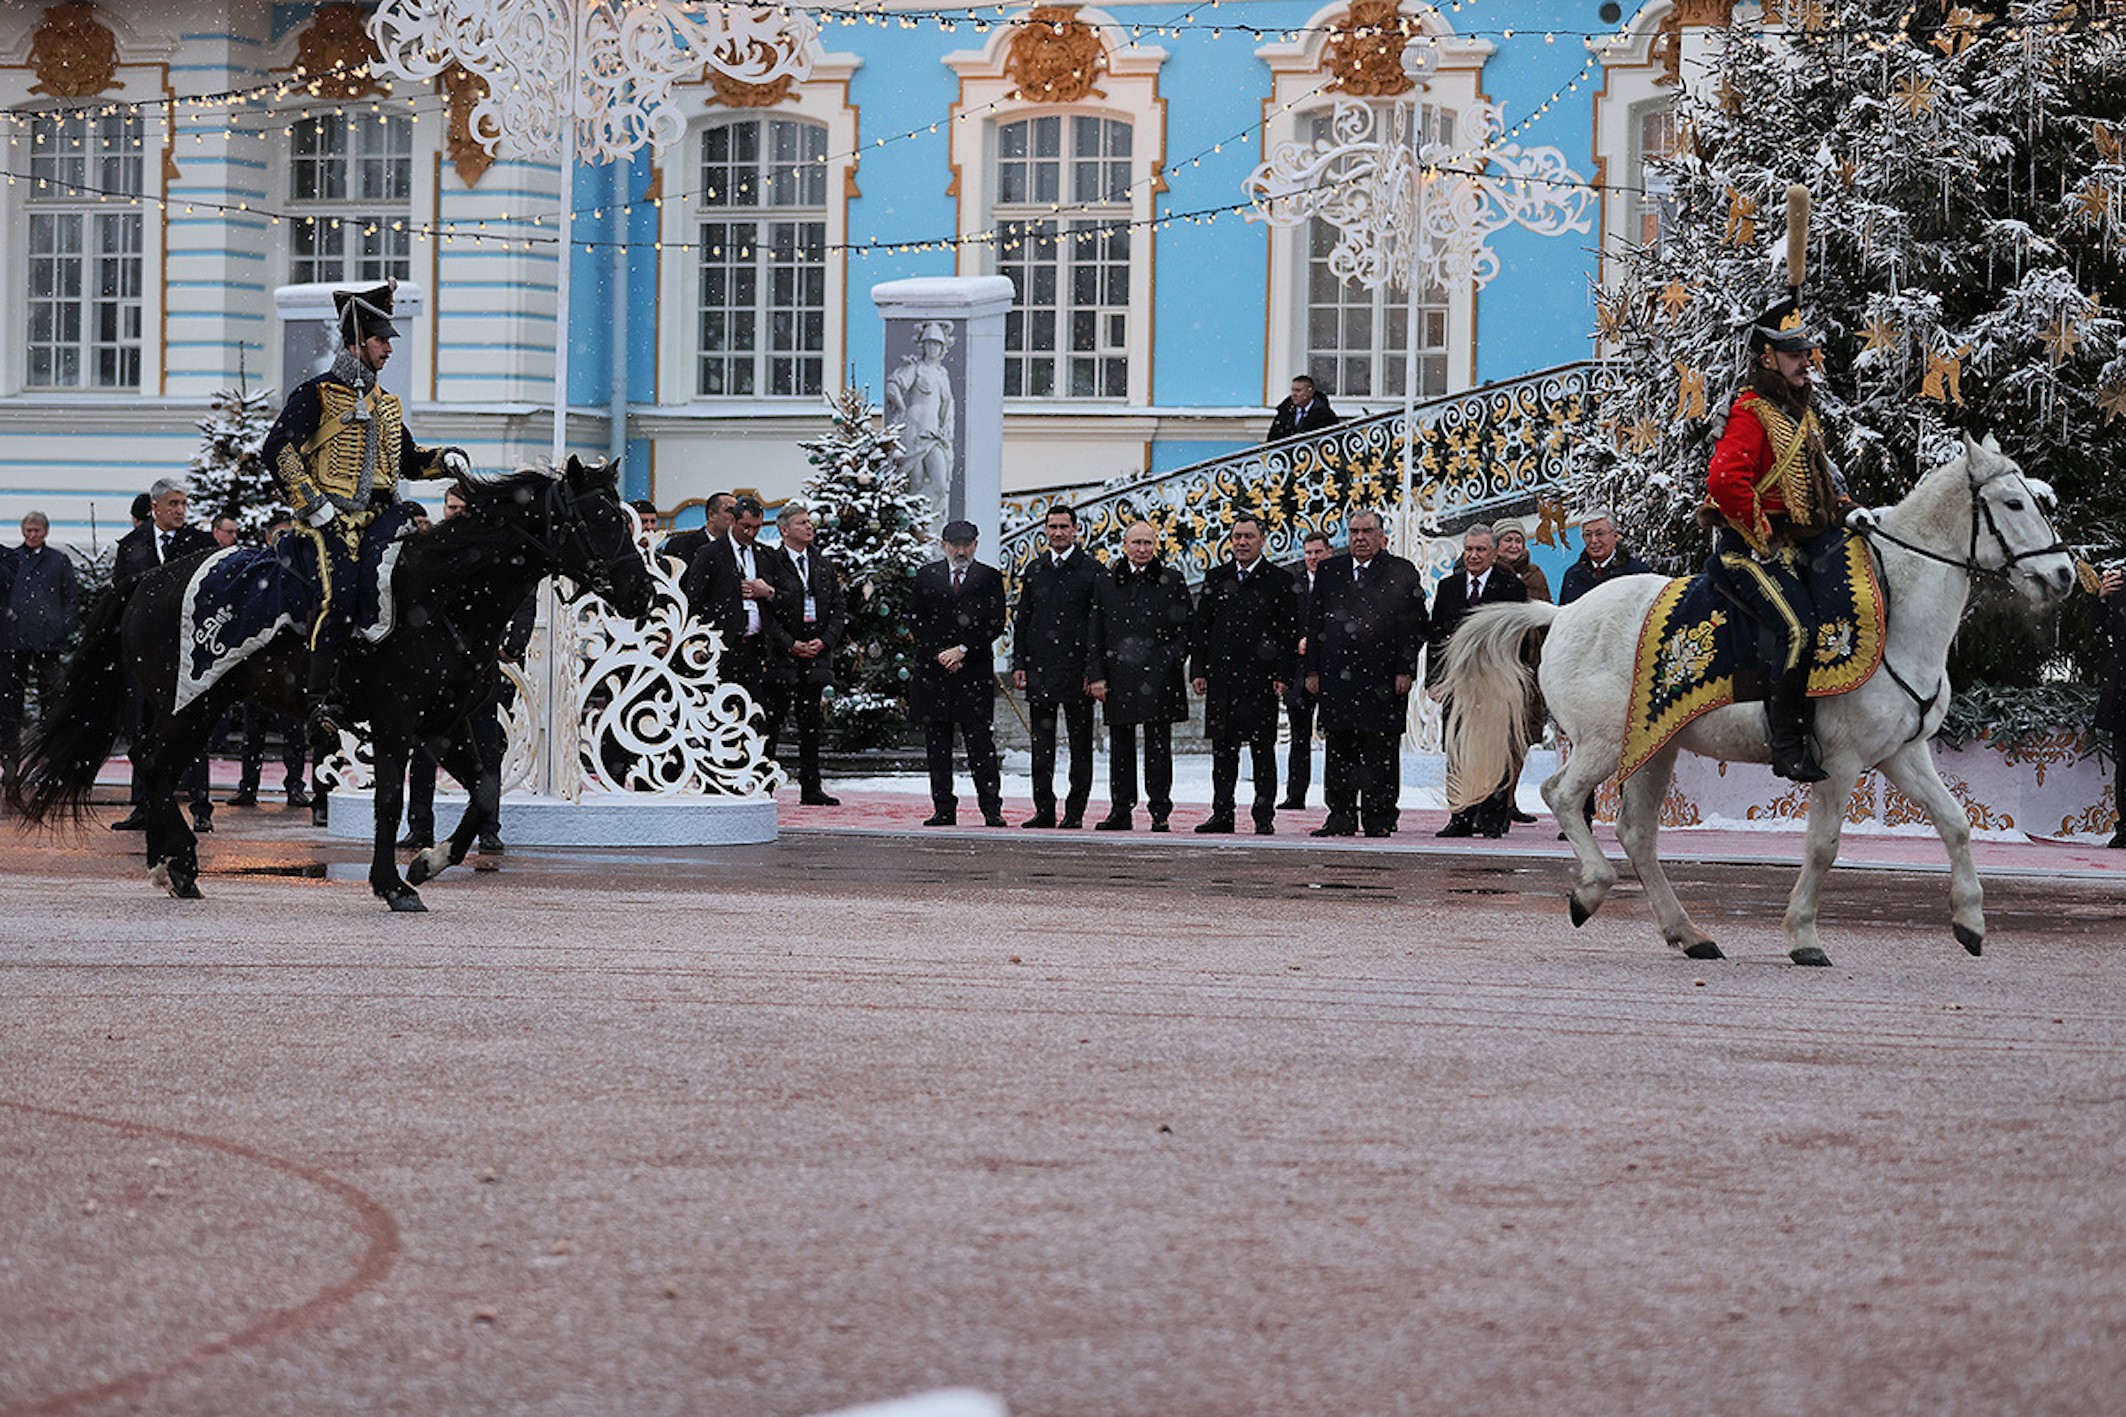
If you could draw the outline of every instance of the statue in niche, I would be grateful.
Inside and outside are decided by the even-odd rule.
[[[913,336],[917,352],[905,355],[884,383],[884,408],[887,422],[902,424],[900,469],[906,477],[911,490],[926,497],[936,518],[948,515],[948,496],[954,468],[953,440],[956,417],[950,373],[944,360],[956,338],[948,322],[935,320],[918,322]]]

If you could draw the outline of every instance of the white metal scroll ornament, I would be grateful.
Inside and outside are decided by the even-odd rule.
[[[455,64],[487,81],[487,95],[474,106],[470,132],[488,151],[551,156],[570,142],[584,160],[601,161],[631,153],[645,145],[659,152],[684,136],[685,116],[673,96],[674,84],[708,67],[730,78],[756,84],[808,74],[813,23],[803,11],[702,0],[382,0],[369,24],[387,70],[413,80],[430,80]]]
[[[1515,223],[1546,237],[1591,230],[1592,194],[1555,146],[1528,148],[1500,141],[1505,129],[1498,106],[1479,102],[1466,111],[1460,129],[1474,135],[1458,146],[1414,143],[1408,130],[1412,117],[1408,105],[1376,107],[1346,98],[1335,101],[1326,138],[1280,143],[1243,185],[1254,208],[1248,219],[1288,228],[1318,216],[1336,228],[1339,238],[1329,258],[1330,271],[1341,281],[1370,289],[1407,288],[1414,270],[1430,285],[1483,287],[1499,272],[1499,260],[1488,244],[1492,233]]]

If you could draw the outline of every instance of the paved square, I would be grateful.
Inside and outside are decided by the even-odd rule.
[[[1974,961],[1949,940],[1940,876],[1841,872],[1826,899],[1832,971],[1789,968],[1777,926],[1789,868],[1706,865],[1676,874],[1733,959],[1698,965],[1665,951],[1628,885],[1584,932],[1567,926],[1559,862],[997,836],[987,840],[789,834],[776,846],[645,858],[529,851],[427,888],[431,916],[388,917],[366,895],[356,854],[265,814],[222,813],[199,906],[152,895],[116,837],[64,850],[0,839],[0,1412],[805,1413],[950,1383],[998,1392],[1017,1414],[2097,1412],[2126,1392],[2126,893],[2109,881],[1990,880],[1991,946]]]

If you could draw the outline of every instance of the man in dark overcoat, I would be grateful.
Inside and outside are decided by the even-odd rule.
[[[762,569],[768,553],[756,543],[764,512],[757,498],[736,498],[731,521],[724,535],[707,539],[693,556],[680,585],[691,615],[721,632],[724,647],[718,668],[723,681],[742,685],[763,711],[767,695],[767,608],[776,591]]]
[[[2115,767],[2114,806],[2119,815],[2114,835],[2106,845],[2113,849],[2126,849],[2126,565],[2114,564],[2103,573],[2100,585],[2103,630],[2109,644],[2094,726],[2111,734]]]
[[[970,521],[950,520],[940,536],[944,557],[917,570],[913,608],[915,662],[910,683],[910,715],[923,723],[934,811],[925,826],[950,826],[956,823],[957,800],[953,783],[952,743],[954,726],[959,728],[985,825],[1002,828],[1001,767],[992,729],[996,690],[993,645],[1007,624],[1004,584],[1000,571],[975,559],[979,531]]]
[[[201,552],[218,549],[218,544],[210,532],[187,524],[188,492],[183,483],[171,477],[157,480],[150,489],[150,518],[116,542],[112,573],[113,587],[128,586],[152,569]],[[184,771],[179,784],[188,796],[196,832],[211,831],[212,810],[204,751],[199,760]],[[154,725],[155,713],[149,699],[134,686],[131,719],[139,725],[131,740],[137,747]],[[111,826],[111,830],[145,830],[139,779],[136,774],[130,797],[132,811]]]
[[[1251,513],[1236,517],[1228,535],[1234,559],[1207,572],[1192,623],[1192,688],[1206,700],[1205,731],[1213,748],[1212,815],[1195,829],[1199,833],[1232,833],[1236,822],[1236,787],[1242,746],[1248,749],[1253,785],[1252,817],[1256,834],[1273,835],[1277,785],[1276,734],[1281,696],[1296,674],[1297,608],[1290,574],[1261,557],[1266,532],[1260,519]]]
[[[1076,545],[1079,524],[1072,508],[1059,504],[1047,511],[1044,528],[1048,546],[1025,566],[1014,622],[1013,657],[1014,682],[1026,694],[1032,745],[1032,784],[1035,812],[1023,827],[1079,829],[1089,797],[1093,773],[1093,702],[1085,691],[1086,642],[1096,581],[1104,576],[1104,568]],[[1070,779],[1061,821],[1057,819],[1054,780],[1059,710],[1069,735]]]
[[[767,603],[765,631],[768,641],[766,743],[769,756],[774,756],[785,719],[794,719],[797,733],[801,805],[839,806],[824,790],[820,757],[823,727],[822,694],[834,679],[833,656],[846,630],[845,600],[838,567],[814,547],[814,524],[808,507],[793,500],[778,512],[781,551],[762,557],[776,593]]]
[[[1189,595],[1181,573],[1157,561],[1157,532],[1141,520],[1124,532],[1124,557],[1097,585],[1089,634],[1086,678],[1090,694],[1104,706],[1110,741],[1110,811],[1095,830],[1131,830],[1138,795],[1137,738],[1141,727],[1144,746],[1144,786],[1153,832],[1167,832],[1172,805],[1172,724],[1188,719],[1184,674],[1191,612]]]
[[[1338,420],[1326,397],[1319,393],[1311,376],[1302,374],[1292,378],[1290,396],[1279,402],[1265,441],[1273,442],[1334,425]]]
[[[1439,688],[1449,641],[1463,620],[1480,605],[1527,601],[1529,591],[1520,576],[1496,563],[1496,539],[1490,525],[1478,522],[1465,530],[1463,560],[1436,586],[1429,625],[1427,672],[1428,691],[1444,703],[1444,691]],[[1483,802],[1453,813],[1447,825],[1436,834],[1443,837],[1463,837],[1480,834],[1495,839],[1507,832],[1514,784],[1502,783]]]
[[[1303,810],[1312,780],[1312,761],[1317,703],[1315,695],[1306,688],[1304,674],[1296,669],[1285,687],[1283,698],[1290,737],[1284,799],[1279,805],[1282,810]],[[1303,540],[1303,561],[1291,572],[1295,593],[1296,625],[1303,628],[1311,609],[1320,567],[1333,555],[1327,534],[1318,530],[1308,533]],[[1302,662],[1306,651],[1303,637],[1298,644]]]
[[[1304,666],[1308,688],[1316,694],[1326,744],[1324,782],[1328,818],[1313,836],[1353,836],[1362,826],[1367,837],[1386,837],[1395,830],[1399,810],[1400,744],[1429,619],[1419,573],[1409,561],[1385,551],[1385,532],[1379,514],[1363,509],[1347,516],[1350,550],[1325,562],[1317,575],[1316,594],[1303,629],[1308,648]]]

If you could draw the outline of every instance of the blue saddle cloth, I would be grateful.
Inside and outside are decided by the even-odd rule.
[[[274,548],[232,547],[210,554],[187,582],[181,603],[179,673],[174,708],[181,709],[285,630],[308,634],[323,601],[317,536],[298,532],[282,535]],[[368,642],[380,641],[391,631],[395,608],[390,587],[408,518],[400,504],[387,509],[370,527],[361,546],[353,586],[338,588],[341,595],[353,594],[353,631]]]
[[[1762,663],[1758,627],[1703,574],[1693,578],[1671,580],[1657,595],[1643,623],[1638,643],[1620,770],[1627,778],[1696,717],[1742,698],[1762,696],[1757,684]],[[1881,662],[1886,631],[1884,602],[1866,546],[1858,536],[1847,537],[1838,564],[1809,576],[1819,619],[1814,644],[1805,657],[1811,698],[1847,693],[1866,681]]]

